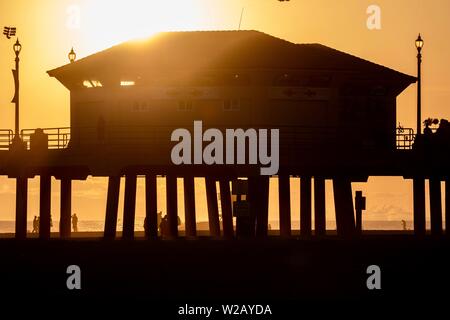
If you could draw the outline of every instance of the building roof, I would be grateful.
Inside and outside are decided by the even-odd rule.
[[[150,72],[158,70],[209,69],[303,69],[337,71],[353,71],[364,74],[375,73],[400,80],[404,83],[415,83],[416,78],[320,44],[297,44],[257,31],[187,31],[185,32],[162,32],[144,41],[129,41],[91,55],[55,69],[48,71],[49,75],[56,78],[67,86],[65,82],[77,76],[97,76],[101,74],[121,74],[138,70],[146,70]]]

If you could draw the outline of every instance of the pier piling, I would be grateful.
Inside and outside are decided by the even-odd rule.
[[[429,178],[429,185],[430,207],[430,213],[431,235],[442,235],[442,220],[441,185],[439,178]]]
[[[315,235],[321,236],[325,235],[326,231],[326,227],[325,196],[325,179],[318,177],[314,177],[314,209],[315,217],[314,221],[315,225]]]
[[[300,234],[303,236],[311,236],[312,231],[311,228],[311,214],[312,216],[311,209],[311,177],[305,176],[300,177],[300,185],[301,183],[300,190]]]
[[[186,176],[183,183],[184,189],[184,195],[185,217],[185,233],[186,237],[196,237],[196,216],[195,209],[196,211],[195,202],[195,184],[193,176]]]
[[[40,176],[40,201],[39,206],[40,218],[39,237],[42,239],[49,239],[51,230],[51,176],[44,174]]]
[[[116,235],[117,224],[118,206],[120,186],[120,176],[110,176],[108,183],[107,200],[106,211],[105,224],[104,237],[108,239],[113,239]]]
[[[169,238],[176,238],[178,235],[178,217],[177,194],[177,177],[173,175],[166,175],[166,202],[167,206],[168,226],[168,234]]]
[[[229,181],[226,179],[221,179],[219,182],[220,193],[221,205],[222,216],[223,234],[225,238],[232,238],[234,235],[233,225],[232,210],[231,197]]]
[[[72,180],[69,178],[62,178],[61,181],[60,215],[60,238],[70,238],[71,234],[71,207],[72,185]]]
[[[425,235],[426,228],[425,221],[425,179],[422,177],[417,177],[413,179],[413,201],[414,235],[421,236]]]
[[[289,175],[281,175],[278,177],[279,197],[279,215],[280,231],[280,235],[285,237],[291,235],[291,224],[290,187],[290,182]]]
[[[258,185],[256,197],[257,197],[257,205],[256,228],[256,237],[264,237],[268,235],[268,217],[269,185],[269,177],[265,176],[261,176],[257,178],[258,180]]]
[[[134,174],[128,174],[125,178],[125,190],[124,209],[123,226],[123,230],[122,237],[125,239],[134,239],[135,217],[136,198],[137,176]]]
[[[16,177],[16,210],[15,233],[15,237],[18,239],[22,239],[26,238],[27,228],[27,203],[28,183],[28,179],[24,177]]]
[[[155,174],[148,174],[145,178],[145,193],[146,213],[146,217],[147,225],[145,229],[145,236],[150,239],[156,239],[158,236],[157,206],[157,178]]]
[[[214,237],[220,237],[220,225],[218,213],[217,191],[216,184],[216,179],[209,177],[205,177],[206,195],[207,199],[208,217],[209,223],[210,235]]]
[[[336,220],[337,234],[342,237],[350,237],[355,235],[355,219],[353,201],[351,185],[351,180],[344,178],[334,178],[333,181],[334,197],[336,216]]]

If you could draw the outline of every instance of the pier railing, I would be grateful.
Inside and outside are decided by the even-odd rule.
[[[44,134],[46,134],[48,138],[48,149],[62,149],[67,147],[70,140],[70,127],[61,127],[59,128],[41,128]],[[36,129],[25,129],[21,130],[21,139],[26,143],[28,150],[30,147],[30,142],[34,133],[36,132]]]
[[[171,128],[158,126],[151,129],[147,127],[116,126],[112,127],[105,127],[104,134],[99,134],[97,127],[90,127],[78,128],[80,132],[84,132],[75,141],[71,142],[76,145],[87,144],[91,144],[102,135],[107,144],[139,144],[152,141],[152,143],[156,143],[161,142],[162,136]],[[311,127],[303,128],[287,126],[280,128],[283,132],[282,137],[287,139],[292,142],[305,143],[314,141],[318,142],[325,141],[329,143],[336,134],[336,129]],[[58,128],[41,128],[43,133],[48,137],[48,149],[63,149],[67,147],[71,138],[71,127],[60,127]],[[416,136],[412,128],[404,128],[400,127],[396,129],[396,150],[411,150]],[[8,129],[0,129],[0,150],[8,150],[13,140],[14,134],[12,130]],[[30,142],[37,129],[23,129],[20,134],[28,149],[30,148]],[[89,139],[86,141],[80,141],[84,138]],[[129,141],[133,139],[135,143]]]
[[[10,129],[0,129],[0,150],[8,150],[11,143],[13,139],[13,131]]]
[[[396,146],[397,150],[411,150],[416,136],[413,129],[412,128],[408,128],[398,127],[396,130]]]

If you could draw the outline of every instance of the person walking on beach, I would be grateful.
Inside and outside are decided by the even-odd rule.
[[[39,221],[36,216],[34,216],[33,225],[32,233],[38,233],[39,225]]]
[[[72,224],[73,232],[78,232],[78,218],[75,212],[72,216]]]

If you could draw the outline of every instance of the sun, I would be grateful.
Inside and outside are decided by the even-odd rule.
[[[198,1],[176,0],[116,0],[97,0],[93,1],[87,1],[79,5],[81,17],[80,30],[83,34],[81,38],[87,40],[90,51],[98,51],[128,40],[146,38],[160,31],[189,30],[201,29],[201,20],[205,15],[204,8],[200,5]]]

